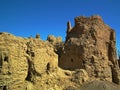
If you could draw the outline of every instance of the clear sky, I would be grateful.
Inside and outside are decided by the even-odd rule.
[[[46,40],[48,34],[52,34],[56,36],[62,36],[63,38],[64,39],[66,35],[66,24],[69,19],[72,23],[72,27],[74,24],[74,18],[77,16],[85,15],[84,16],[98,15],[102,16],[103,19],[106,24],[107,24],[115,30],[117,35],[117,48],[119,48],[120,50],[120,1],[118,0],[0,0],[0,32],[8,32],[13,34],[17,36],[28,37],[32,35],[33,37],[37,34],[40,34],[42,39],[45,40]]]

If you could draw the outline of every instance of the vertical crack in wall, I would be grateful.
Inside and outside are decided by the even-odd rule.
[[[27,52],[26,50],[27,56],[28,70],[27,76],[25,80],[32,82],[36,81],[34,80],[35,78],[35,76],[40,76],[42,75],[35,70],[34,61],[35,54],[33,50],[32,51],[32,46],[31,42],[28,42],[27,45]]]
[[[31,63],[30,59],[27,59],[28,67],[28,71],[26,79],[28,81],[33,81],[32,78],[33,77],[32,68],[31,69],[32,65],[32,61]]]
[[[3,90],[8,90],[6,85],[5,87],[4,85]]]

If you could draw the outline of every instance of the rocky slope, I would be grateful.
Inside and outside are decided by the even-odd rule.
[[[28,37],[30,38],[25,38],[17,37],[11,34],[2,32],[0,34],[0,90],[120,90],[120,72],[119,65],[118,61],[116,57],[116,46],[115,31],[105,24],[100,16],[96,16],[86,17],[80,16],[82,17],[76,17],[75,19],[75,23],[74,27],[72,27],[69,21],[67,24],[67,32],[66,41],[62,43],[62,39],[59,37],[55,37],[51,35],[48,36],[47,41],[43,41],[40,39],[40,35],[36,34],[36,38]]]

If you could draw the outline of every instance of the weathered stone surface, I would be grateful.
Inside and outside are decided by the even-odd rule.
[[[72,28],[71,23],[72,22],[68,21],[67,26],[67,33],[69,33]]]
[[[43,41],[38,39],[39,38],[26,38],[16,37],[10,34],[6,33],[1,33],[0,36],[0,90],[50,90],[62,90],[66,87],[74,85],[74,82],[69,81],[72,77],[72,72],[70,71],[63,70],[58,67],[58,55],[54,52],[55,50],[54,45],[47,41]],[[71,75],[69,76],[64,73],[68,73]]]
[[[112,74],[113,82],[114,82],[120,85],[120,69],[118,68],[112,68]]]
[[[75,71],[72,76],[73,76],[71,80],[72,81],[78,84],[82,85],[83,83],[88,81],[89,79],[88,73],[83,69],[78,70],[80,69],[77,70]]]
[[[47,39],[50,43],[54,45],[59,43],[62,42],[62,38],[60,37],[56,37],[53,35],[48,35]]]
[[[40,34],[36,34],[36,39],[40,39]]]
[[[25,90],[26,86],[25,87],[27,81],[31,83],[36,83],[36,81],[40,79],[44,74],[56,72],[58,67],[57,65],[58,63],[58,58],[57,54],[54,53],[54,50],[52,46],[47,42],[40,41],[39,39],[35,39],[31,38],[32,39],[27,39],[16,37],[10,34],[6,33],[2,33],[0,36],[0,86],[2,86],[2,88],[8,88],[8,90]]]
[[[79,69],[85,69],[88,73],[89,76],[93,78],[92,79],[96,78],[103,79],[107,80],[112,81],[112,76],[111,67],[118,67],[118,63],[117,62],[116,57],[115,34],[114,30],[109,27],[108,25],[104,24],[104,23],[100,16],[83,17],[83,16],[81,17],[76,17],[75,20],[75,26],[71,28],[68,30],[65,44],[59,59],[59,66],[64,69],[72,70]],[[68,27],[70,27],[69,24],[68,22]]]
[[[64,42],[63,43],[61,37],[57,37],[57,38],[52,35],[48,35],[47,41],[42,41],[39,34],[37,34],[35,38],[29,37],[31,38],[25,38],[17,37],[8,33],[0,33],[0,90],[89,90],[120,90],[120,87],[115,84],[120,84],[120,71],[118,62],[116,58],[116,50],[115,43],[116,43],[114,30],[104,23],[100,16],[82,17],[84,16],[80,17],[76,17],[75,20],[75,25],[76,26],[72,27],[70,22],[67,23],[67,32],[66,41]]]

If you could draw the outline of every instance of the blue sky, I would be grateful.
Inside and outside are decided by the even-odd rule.
[[[120,4],[119,6],[120,2],[119,0],[0,0],[0,32],[8,32],[18,36],[27,37],[31,36],[32,34],[33,38],[38,32],[40,34],[42,39],[45,40],[46,40],[48,34],[52,34],[56,36],[62,36],[63,38],[64,39],[66,35],[66,24],[69,19],[72,23],[72,27],[74,24],[74,18],[77,16],[85,15],[84,16],[98,15],[102,16],[103,19],[106,24],[107,24],[115,30],[117,35],[116,37],[117,39],[117,48],[119,48],[120,50]]]

